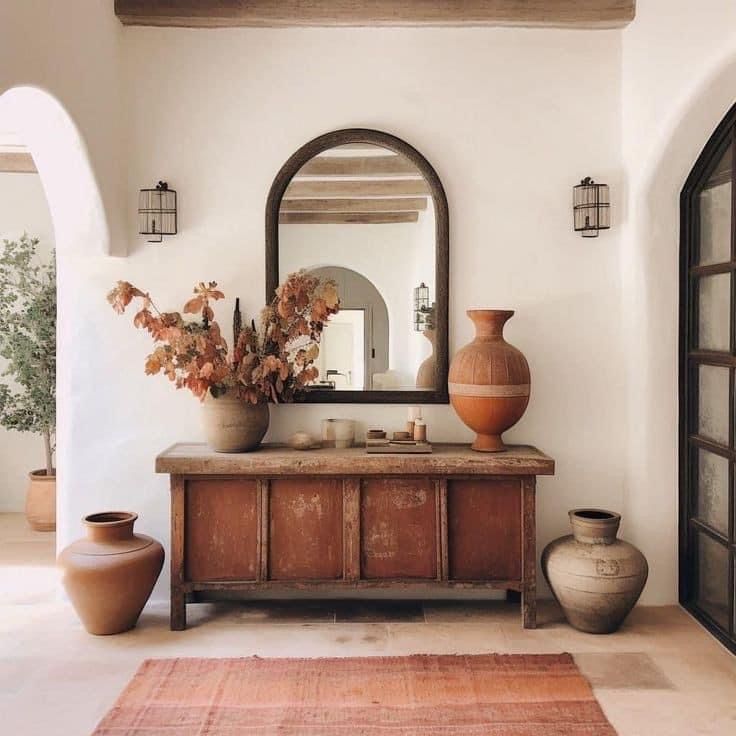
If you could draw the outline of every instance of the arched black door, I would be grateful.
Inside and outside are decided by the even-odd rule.
[[[735,434],[736,308],[736,160],[735,155],[736,109],[735,105],[708,141],[685,184],[681,194],[680,371],[680,602],[732,650],[736,651],[734,560],[736,553],[734,495],[736,452]]]

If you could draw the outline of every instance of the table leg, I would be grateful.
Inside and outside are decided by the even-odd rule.
[[[536,592],[535,587],[526,589],[522,594],[522,600],[521,604],[522,612],[522,624],[524,629],[535,629],[537,624],[536,623],[537,603],[536,605]]]
[[[170,629],[173,631],[181,631],[186,629],[186,594],[183,590],[176,589],[172,585],[170,607]]]
[[[523,535],[522,562],[522,583],[521,604],[522,622],[523,628],[530,629],[536,628],[536,534],[535,511],[535,488],[536,478],[532,476],[522,478],[522,531]]]
[[[170,628],[174,631],[184,630],[186,626],[186,594],[183,587],[184,581],[184,535],[185,513],[185,482],[183,477],[178,475],[172,475],[170,479],[171,501],[171,548],[170,571],[171,579],[170,602]]]

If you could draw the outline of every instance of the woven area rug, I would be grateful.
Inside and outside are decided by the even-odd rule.
[[[95,730],[94,736],[235,736],[239,734],[265,736],[334,736],[338,734],[389,736],[615,736],[589,686],[569,654],[555,655],[521,655],[427,656],[312,659],[162,659],[145,661],[116,704]]]

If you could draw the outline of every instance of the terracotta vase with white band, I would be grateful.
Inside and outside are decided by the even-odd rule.
[[[497,452],[506,450],[501,434],[517,423],[524,413],[529,402],[530,390],[530,376],[528,364],[524,356],[518,349],[506,342],[503,336],[503,326],[514,314],[513,310],[473,309],[467,311],[467,315],[474,323],[476,331],[475,339],[455,354],[449,370],[448,385],[452,406],[465,424],[478,434],[471,449],[486,452]]]

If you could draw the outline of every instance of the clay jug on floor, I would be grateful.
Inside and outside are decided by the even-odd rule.
[[[548,545],[542,554],[542,568],[546,578],[569,623],[578,630],[597,634],[610,633],[618,629],[639,598],[648,577],[648,565],[644,556],[635,546],[616,538],[621,517],[618,513],[597,509],[577,509],[568,512],[574,534],[557,539]]]
[[[86,516],[83,520],[87,530],[87,537],[74,542],[61,552],[58,561],[63,570],[63,584],[79,617],[90,634],[107,635],[121,633],[134,627],[160,573],[164,559],[164,550],[157,541],[147,536],[134,533],[133,528],[138,514],[126,512],[105,512]]]
[[[530,393],[530,374],[526,359],[518,349],[506,342],[503,336],[503,326],[515,313],[511,310],[475,309],[466,311],[476,328],[475,339],[456,353],[449,368],[448,387],[452,406],[462,421],[478,434],[471,448],[478,451],[496,452],[506,450],[501,434],[518,422],[528,405]]]
[[[25,509],[26,518],[31,528],[36,531],[54,531],[56,527],[56,475],[47,475],[45,469],[30,471],[26,496]]]

